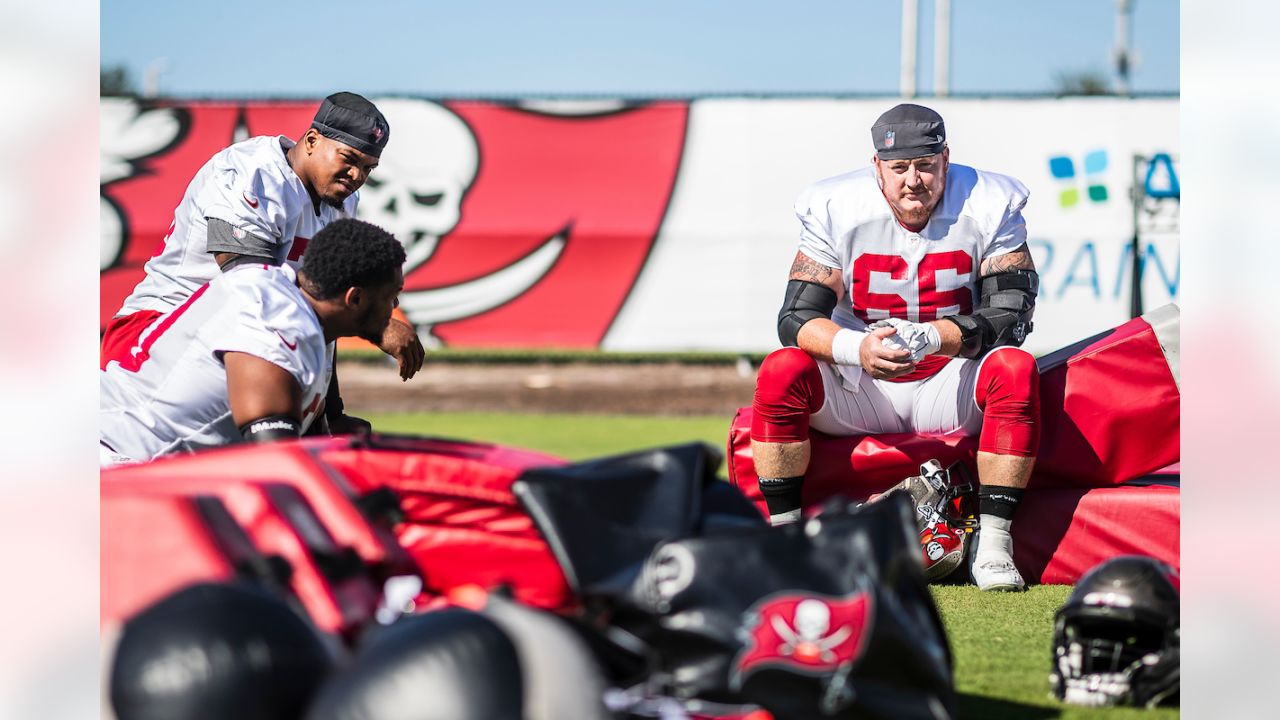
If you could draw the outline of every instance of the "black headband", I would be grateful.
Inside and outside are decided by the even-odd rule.
[[[389,138],[389,126],[384,116],[371,102],[359,95],[347,92],[340,92],[329,96],[322,103],[316,114],[311,126],[324,136],[336,140],[372,157],[379,157]]]

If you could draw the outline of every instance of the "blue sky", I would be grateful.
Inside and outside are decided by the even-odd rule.
[[[338,87],[372,93],[499,97],[534,95],[692,96],[702,94],[896,94],[898,89],[901,3],[896,0],[824,0],[785,2],[714,0],[433,2],[370,0],[365,2],[226,0],[211,3],[103,1],[101,5],[101,63],[126,66],[139,86],[146,67],[163,59],[159,90],[177,96],[321,96]],[[1108,75],[1115,32],[1115,0],[952,0],[952,94],[1051,93],[1058,72],[1096,71]],[[1136,92],[1179,91],[1179,3],[1175,0],[1134,0],[1133,43],[1140,59],[1131,81]],[[932,93],[933,0],[920,0],[919,92]]]

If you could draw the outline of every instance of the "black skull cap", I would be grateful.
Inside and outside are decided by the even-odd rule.
[[[345,144],[363,153],[380,158],[389,138],[389,125],[383,115],[372,102],[360,95],[348,92],[338,92],[327,97],[321,104],[310,126],[324,136]]]

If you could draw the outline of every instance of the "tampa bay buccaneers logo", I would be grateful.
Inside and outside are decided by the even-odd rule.
[[[944,578],[956,569],[963,560],[966,549],[967,533],[963,530],[958,530],[943,520],[939,519],[925,526],[920,532],[920,536],[926,579],[932,582]]]
[[[387,228],[404,244],[407,257],[401,311],[426,340],[455,346],[598,347],[621,310],[653,248],[673,191],[683,149],[689,108],[687,102],[548,107],[479,101],[436,103],[420,99],[374,98],[395,132],[380,164],[360,192],[359,216]],[[103,101],[103,179],[102,324],[108,320],[143,274],[142,265],[159,250],[185,188],[201,165],[226,145],[253,135],[282,134],[296,139],[309,125],[318,102],[183,103],[155,106]]]
[[[961,537],[945,523],[940,522],[928,526],[921,533],[921,542],[926,563],[926,567],[940,560],[949,553],[961,547]]]
[[[732,665],[732,685],[737,688],[754,672],[766,667],[777,668],[814,675],[827,675],[853,663],[861,656],[865,647],[873,611],[871,597],[866,591],[838,598],[812,594],[783,594],[766,597],[749,608],[744,615],[743,629],[749,637]]]

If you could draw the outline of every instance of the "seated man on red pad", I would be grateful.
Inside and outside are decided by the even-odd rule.
[[[778,322],[783,348],[767,356],[760,369],[753,405],[752,455],[773,524],[793,522],[800,518],[801,489],[809,462],[809,427],[842,436],[884,433],[979,435],[978,465],[980,530],[972,567],[973,578],[982,590],[1021,590],[1025,585],[1012,560],[1011,520],[1032,472],[1039,443],[1038,374],[1033,356],[1018,348],[1030,330],[1038,279],[1027,244],[1022,211],[1030,192],[1011,177],[950,164],[943,120],[934,110],[905,103],[886,111],[871,128],[876,153],[871,166],[818,182],[802,192],[794,205],[802,230]]]

